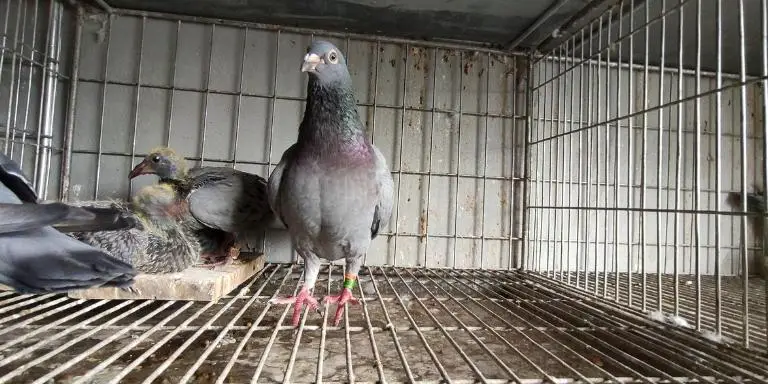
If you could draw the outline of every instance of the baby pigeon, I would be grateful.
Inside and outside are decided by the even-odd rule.
[[[259,233],[272,218],[266,195],[266,180],[260,176],[226,167],[195,167],[188,170],[186,160],[169,147],[160,147],[151,151],[129,174],[129,179],[145,174],[157,174],[161,182],[173,185],[181,196],[187,200],[190,214],[194,219],[187,222],[200,240],[203,259],[216,260],[223,255],[226,259],[222,262],[214,262],[208,265],[222,264],[236,257],[241,246]]]
[[[158,184],[144,187],[135,195],[129,204],[114,202],[87,202],[83,204],[94,205],[116,204],[126,212],[134,215],[142,224],[141,228],[95,232],[73,233],[72,236],[85,243],[101,249],[119,259],[131,264],[140,272],[152,274],[174,273],[183,271],[197,262],[199,258],[200,246],[193,234],[187,232],[181,222],[188,215],[187,202],[179,198],[173,187],[167,184]]]
[[[339,303],[333,321],[337,327],[347,302],[358,303],[350,291],[355,285],[363,257],[367,252],[372,240],[389,221],[393,205],[393,180],[383,155],[370,141],[358,113],[351,79],[342,52],[330,42],[315,41],[310,46],[300,69],[309,73],[306,108],[299,130],[297,142],[287,149],[269,179],[268,188],[269,203],[274,213],[286,226],[298,253],[304,259],[305,283],[297,296],[277,299],[275,303],[294,304],[293,325],[298,326],[302,306],[306,303],[313,309],[317,309],[317,301],[309,291],[313,289],[318,276],[321,257],[327,260],[345,259],[346,264],[343,288],[338,296],[326,296],[323,301]]]
[[[0,152],[0,282],[22,293],[40,293],[63,292],[94,287],[117,287],[130,290],[136,272],[131,265],[112,257],[100,250],[82,243],[56,230],[50,225],[59,224],[70,229],[97,228],[100,224],[112,228],[127,228],[137,224],[131,220],[123,220],[121,213],[113,209],[88,210],[60,203],[38,204],[38,198],[30,182],[16,163]]]

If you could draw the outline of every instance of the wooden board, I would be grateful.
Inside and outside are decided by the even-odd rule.
[[[139,293],[133,293],[116,288],[95,288],[84,290],[70,291],[67,296],[77,299],[145,299],[195,301],[214,301],[228,294],[264,267],[266,258],[263,254],[253,256],[241,253],[238,259],[233,264],[216,267],[212,269],[193,267],[179,273],[154,275],[144,274],[137,275],[133,286]]]

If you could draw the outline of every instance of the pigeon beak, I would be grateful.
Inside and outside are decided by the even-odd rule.
[[[131,179],[137,176],[149,173],[151,173],[146,169],[150,167],[146,161],[143,161],[137,165],[133,168],[129,174],[129,179]]]
[[[318,64],[323,62],[321,58],[317,54],[311,53],[305,54],[304,60],[301,67],[301,72],[314,72]]]

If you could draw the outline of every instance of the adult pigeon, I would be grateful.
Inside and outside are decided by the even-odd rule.
[[[124,212],[135,216],[143,225],[139,228],[106,231],[73,233],[72,236],[85,243],[101,249],[113,256],[132,265],[140,272],[152,274],[174,273],[183,271],[197,262],[199,258],[200,246],[193,233],[186,231],[182,222],[188,214],[187,201],[178,198],[177,193],[169,183],[147,186],[138,191],[129,204],[123,204],[119,202],[83,202],[88,205],[106,205],[117,204]]]
[[[286,226],[298,253],[304,260],[305,282],[298,295],[274,300],[279,304],[294,304],[293,325],[297,327],[303,303],[316,310],[318,303],[311,293],[318,276],[321,258],[332,261],[344,258],[346,262],[343,289],[338,296],[326,296],[323,301],[339,303],[333,321],[337,327],[347,302],[358,303],[350,291],[355,285],[363,257],[367,252],[372,240],[389,221],[393,205],[393,180],[383,155],[368,139],[364,126],[358,114],[352,83],[342,52],[330,42],[316,41],[310,45],[300,70],[309,74],[306,106],[303,120],[300,125],[297,142],[287,149],[269,179],[268,186],[269,203],[274,213]]]
[[[188,170],[186,160],[169,147],[158,147],[150,152],[141,163],[132,169],[128,178],[132,178],[145,174],[156,174],[162,183],[173,185],[181,196],[188,201],[190,215],[195,219],[188,222],[200,240],[202,251],[202,259],[214,261],[208,265],[217,265],[225,263],[236,257],[240,247],[259,233],[271,219],[272,215],[266,197],[266,180],[260,176],[226,167],[195,167]],[[216,261],[223,255],[224,261]]]
[[[22,293],[43,293],[60,292],[102,286],[130,289],[136,272],[131,265],[114,258],[100,250],[82,243],[56,230],[52,225],[59,224],[71,230],[97,228],[101,225],[111,228],[129,227],[137,224],[133,220],[122,220],[122,213],[113,209],[98,209],[92,210],[69,206],[61,203],[37,204],[38,198],[30,182],[16,163],[0,152],[0,282]]]
[[[765,216],[764,214],[766,207],[765,193],[758,188],[755,187],[756,192],[751,193],[747,193],[747,212],[754,214],[748,217],[748,221],[752,229],[753,234],[757,240],[758,238],[761,245],[764,235]],[[758,275],[764,279],[768,279],[768,250],[764,250],[762,254],[758,254],[755,258],[755,268]],[[741,209],[742,197],[741,193],[733,192],[728,193],[727,203],[734,209]]]

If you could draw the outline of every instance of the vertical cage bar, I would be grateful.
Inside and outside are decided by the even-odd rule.
[[[21,14],[23,1],[19,0],[17,4],[17,8],[16,12],[13,42],[12,44],[4,45],[4,47],[11,46],[11,58],[10,81],[8,88],[9,99],[6,109],[7,113],[5,125],[6,129],[4,147],[4,152],[12,155],[8,150],[14,148],[11,144],[13,137],[12,133],[17,127],[12,126],[11,113],[13,102],[16,96],[13,91],[16,79],[17,61],[22,65],[23,55],[15,53],[20,44],[23,51],[23,45],[18,42],[19,36],[20,22],[23,18]],[[53,16],[56,6],[52,1],[49,23],[49,43],[47,47],[55,43],[50,41],[50,35],[55,27],[55,17]],[[10,13],[10,6],[11,0],[8,0],[8,13]],[[9,17],[7,13],[6,18]]]
[[[77,95],[79,79],[79,70],[81,43],[82,40],[84,11],[82,6],[78,4],[76,10],[76,15],[75,32],[72,53],[72,67],[71,71],[68,107],[66,125],[64,134],[63,153],[61,167],[62,174],[60,184],[59,198],[65,201],[69,200],[69,188],[71,180],[71,169],[72,149],[74,137],[74,131]]]
[[[628,70],[628,114],[630,114],[628,121],[628,157],[627,206],[629,209],[627,212],[628,221],[627,226],[627,305],[632,308],[633,298],[632,288],[633,262],[633,243],[634,235],[633,231],[634,213],[632,209],[634,201],[633,189],[634,183],[634,119],[631,115],[634,111],[634,69],[631,65]],[[635,0],[630,0],[630,20],[629,31],[634,30]],[[634,43],[633,34],[629,35],[629,63],[634,64]]]
[[[179,39],[181,31],[181,22],[179,19],[176,23],[176,32],[174,38],[174,43],[172,53],[170,87],[167,114],[167,134],[165,140],[165,145],[169,147],[173,126],[173,111],[175,98],[174,98],[176,90],[176,78],[178,54]]]
[[[762,145],[763,161],[762,177],[763,181],[762,189],[765,197],[768,190],[768,0],[761,0],[761,28],[762,60],[761,73],[764,79],[761,83],[762,87],[762,115],[763,119],[761,128],[763,137]],[[762,263],[763,273],[767,272],[768,267],[766,258],[768,254],[768,230],[763,225],[762,241]],[[765,299],[766,326],[768,323],[768,283],[764,282],[765,295]],[[768,350],[768,325],[765,329],[766,343],[766,350]],[[764,212],[764,218],[768,213],[768,206],[766,206]],[[720,0],[718,0],[718,5],[720,5]]]
[[[275,106],[277,98],[277,81],[279,65],[280,41],[280,30],[275,31],[275,55],[272,78],[272,94],[270,98],[270,120],[268,129],[267,146],[267,162],[265,171],[265,175],[269,175],[271,173],[272,159],[272,148],[274,133],[275,110]],[[266,249],[266,243],[267,239],[266,232],[262,238],[262,249]],[[294,255],[294,262],[299,258],[293,248],[291,253]],[[247,45],[247,33],[246,35],[243,50]],[[245,58],[245,53],[243,53],[243,57]],[[242,92],[242,84],[241,86],[241,94]]]
[[[538,250],[536,254],[535,266],[537,271],[542,271],[541,263],[543,255],[545,239],[543,237],[543,232],[544,210],[540,208],[536,208],[536,232],[535,237],[538,244]],[[544,192],[545,184],[543,168],[543,164],[545,156],[540,149],[546,144],[542,143],[537,143],[536,175],[537,183],[536,194],[538,197],[540,207],[544,202]],[[552,86],[552,82],[541,90],[541,101],[538,106],[540,118],[535,135],[538,137],[544,137],[546,127],[552,126],[546,122],[547,98],[548,93],[547,88]],[[548,61],[543,61],[539,64],[541,73],[540,77],[542,82],[547,79]]]
[[[605,80],[605,122],[605,145],[604,154],[605,174],[603,210],[604,227],[603,242],[604,246],[603,253],[603,289],[602,296],[606,298],[609,275],[608,272],[609,224],[609,215],[608,211],[609,201],[609,194],[610,154],[609,156],[611,142],[610,139],[610,122],[611,96],[610,92],[611,88],[611,73],[610,69],[611,65],[611,59],[610,52],[606,52]],[[611,33],[613,26],[613,6],[608,13],[607,35],[606,42],[606,47],[610,47],[612,43],[611,37]]]
[[[21,94],[21,85],[23,74],[24,61],[25,59],[24,54],[26,38],[28,1],[18,3],[18,16],[21,20],[17,20],[17,29],[21,21],[21,36],[20,41],[16,40],[16,46],[19,65],[18,72],[18,78],[15,85],[15,91],[12,85],[9,89],[10,96],[9,100],[9,108],[7,111],[7,118],[13,122],[7,126],[11,127],[10,152],[12,155],[15,151],[16,139],[16,134],[18,130],[18,110]],[[19,160],[23,162],[23,155]],[[10,104],[13,104],[13,109],[10,108]],[[21,146],[23,150],[24,143],[22,142]],[[31,68],[31,59],[30,66]]]
[[[408,72],[408,50],[409,46],[407,43],[404,48],[405,58],[403,79],[402,86],[402,100],[401,111],[400,132],[398,164],[398,181],[395,200],[399,204],[401,193],[401,189],[403,182],[403,146],[404,142],[403,137],[405,133],[405,119],[407,94]],[[397,266],[398,243],[400,228],[399,224],[400,210],[398,209],[395,214],[394,253],[394,261],[392,265]],[[458,175],[457,177],[457,197],[458,195]],[[455,245],[454,247],[454,266],[455,264]],[[378,60],[376,65],[378,66]]]
[[[579,126],[577,151],[578,165],[577,169],[578,173],[577,182],[577,203],[578,207],[582,207],[584,203],[582,199],[582,170],[581,161],[583,149],[583,140],[584,132],[583,128],[584,122],[584,89],[584,67],[583,63],[584,57],[584,44],[580,44],[579,83],[579,103],[578,122]],[[582,249],[581,245],[582,227],[582,209],[577,209],[576,263],[576,279],[575,286],[579,288],[581,277],[581,259]],[[582,42],[585,37],[583,28],[580,32]]]
[[[592,212],[588,209],[583,209],[592,206],[591,199],[592,173],[592,164],[591,159],[593,140],[593,128],[587,128],[587,134],[586,149],[584,152],[584,156],[580,157],[580,162],[585,160],[586,178],[586,200],[585,205],[580,205],[585,215],[585,225],[583,229],[585,234],[584,251],[585,255],[584,260],[584,270],[585,274],[584,283],[584,291],[589,290],[590,270],[589,272],[590,242],[590,217]],[[591,59],[588,63],[587,92],[587,127],[591,127],[593,123],[593,63]],[[588,52],[588,56],[592,58],[593,52],[593,23],[590,23]]]
[[[215,32],[216,24],[210,24],[210,31],[208,49],[208,64],[205,76],[203,102],[203,107],[201,135],[202,135],[200,150],[200,166],[205,166],[205,157],[206,140],[208,124],[208,109],[210,90],[210,82],[212,66],[212,61],[215,36]]]
[[[594,123],[600,122],[601,112],[601,95],[603,78],[601,74],[602,58],[602,44],[603,30],[602,26],[603,22],[603,14],[599,18],[598,43],[597,49],[598,53],[596,67],[597,82],[596,89],[595,116]],[[600,178],[601,141],[600,128],[595,126],[596,145],[595,162],[596,173],[595,171],[595,207],[599,207],[601,187]],[[595,209],[595,227],[594,250],[594,295],[598,294],[599,281],[598,256],[599,239],[598,230],[600,224],[598,211]],[[590,166],[591,164],[591,155],[590,157]]]
[[[7,50],[8,44],[8,29],[9,21],[11,10],[11,1],[5,1],[6,9],[4,15],[3,28],[2,35],[0,35],[2,39],[0,45],[4,49],[0,49],[0,68],[4,68],[5,62],[5,55]],[[9,137],[4,137],[4,153],[7,153],[7,147]],[[0,71],[0,83],[2,83],[3,74],[6,72],[1,70]],[[10,131],[10,127],[6,126],[6,131],[5,135],[8,135]],[[44,62],[48,58],[44,56]],[[49,19],[49,26],[50,24],[50,17]],[[43,70],[46,68],[43,66]]]
[[[233,168],[237,168],[237,162],[238,148],[240,133],[240,124],[243,93],[244,69],[244,65],[246,58],[247,42],[249,29],[247,26],[243,28],[243,42],[241,48],[241,59],[238,77],[238,90],[234,115],[235,128],[234,137],[234,142],[232,152]],[[267,165],[267,169],[265,175],[269,175],[269,165]]]
[[[32,37],[29,61],[29,71],[27,81],[27,93],[24,110],[24,125],[22,129],[22,141],[21,151],[19,159],[19,166],[23,169],[27,144],[27,140],[32,87],[34,81],[35,61],[35,57],[36,53],[35,49],[37,42],[37,27],[39,12],[39,0],[35,0],[33,5],[34,9],[32,28]],[[81,30],[77,24],[75,27],[75,34],[77,35],[79,30]],[[77,43],[78,36],[75,36],[75,46]],[[76,59],[73,56],[73,66]],[[73,101],[70,98],[70,105]],[[79,18],[75,19],[79,22]],[[66,139],[66,131],[65,133],[65,141]],[[72,72],[74,73],[74,67]]]
[[[562,97],[563,108],[559,113],[561,130],[567,135],[558,139],[563,149],[558,151],[560,158],[556,166],[563,175],[558,181],[560,192],[557,200],[557,204],[567,205],[566,200],[570,186],[569,174],[567,165],[571,149],[570,146],[570,131],[572,120],[567,113],[569,104],[572,105],[572,98],[568,98],[566,90],[572,87],[572,82],[568,81],[569,72],[565,72],[561,69],[558,74],[563,78]],[[570,255],[568,251],[570,244],[565,230],[570,216],[570,210],[560,210],[560,224],[556,231],[557,235],[560,239],[560,267],[558,279],[563,282],[569,280],[570,270]],[[566,41],[560,52],[559,57],[561,64],[567,68],[569,64],[566,59],[568,50],[568,41]]]
[[[696,96],[695,103],[695,120],[694,125],[696,130],[694,144],[695,148],[694,157],[694,209],[696,213],[694,216],[694,237],[696,269],[696,330],[700,330],[702,314],[701,309],[702,290],[701,285],[701,249],[700,216],[699,212],[701,208],[701,127],[701,36],[701,0],[697,0],[696,21],[696,34],[697,38],[696,49],[696,61],[695,92]]]
[[[135,158],[136,150],[136,143],[139,121],[139,116],[140,100],[142,85],[142,71],[143,53],[146,25],[146,16],[141,17],[140,35],[137,70],[135,91],[133,125],[131,139],[131,166]],[[129,196],[132,195],[132,188],[133,184],[129,179],[128,183],[129,189]]]
[[[748,212],[747,195],[747,109],[746,87],[745,83],[746,79],[745,17],[743,0],[739,0],[739,28],[740,64],[739,79],[741,83],[739,88],[740,94],[740,142],[741,164],[740,176],[741,184],[741,208],[743,212]],[[743,283],[743,296],[742,300],[743,310],[742,314],[744,347],[750,348],[749,315],[749,268],[747,248],[748,244],[747,223],[747,215],[741,215],[740,238],[742,246],[740,250],[743,267],[742,279]],[[697,329],[699,329],[700,316],[700,302],[701,296],[700,289],[697,289]],[[699,92],[698,86],[699,80],[700,63],[697,63],[697,92]],[[701,0],[698,0],[700,17]],[[699,127],[697,123],[697,137]],[[698,30],[700,34],[700,24]]]
[[[715,334],[720,335],[722,331],[722,290],[720,252],[721,248],[721,216],[719,213],[722,209],[720,196],[720,192],[722,188],[722,178],[721,174],[723,153],[722,148],[723,129],[722,124],[722,91],[718,91],[715,95],[716,107],[715,105],[716,149],[716,160],[715,199],[716,204],[715,209],[718,213],[715,217],[715,264],[716,286],[715,309]],[[722,29],[723,25],[722,14],[722,0],[716,0],[716,17],[717,21],[716,28],[717,59],[716,80],[716,89],[722,89]],[[767,0],[762,0],[763,5]]]
[[[545,168],[549,170],[548,183],[548,206],[554,206],[558,204],[558,168],[552,165],[557,164],[558,157],[559,141],[556,136],[560,133],[561,126],[560,113],[561,90],[563,86],[563,82],[560,74],[562,70],[562,61],[559,55],[552,62],[552,75],[555,80],[553,84],[550,120],[551,124],[551,128],[549,132],[548,144],[549,162]],[[551,274],[551,278],[555,278],[556,273],[557,253],[557,240],[556,225],[559,212],[554,209],[548,209],[549,213],[549,218],[547,224],[547,260],[551,259],[551,265],[547,265],[548,274]],[[553,59],[555,51],[553,50]]]
[[[523,82],[518,74],[520,58],[515,58],[513,62],[513,72],[515,75],[514,89],[511,106],[513,116],[511,120],[512,127],[511,154],[510,158],[511,170],[509,181],[509,215],[508,254],[507,269],[512,271],[512,268],[521,268],[522,264],[519,260],[522,254],[522,250],[518,250],[518,246],[522,248],[522,240],[517,243],[515,239],[514,222],[517,213],[515,209],[516,205],[516,194],[517,188],[516,184],[517,155],[517,145],[518,127],[517,112],[520,99],[521,83]],[[489,92],[490,86],[490,77],[491,61],[492,57],[489,52],[487,67],[486,88]],[[490,112],[490,93],[487,92],[486,127],[486,137],[487,135],[487,119]],[[526,92],[530,85],[532,80],[526,75]],[[507,105],[503,105],[501,111],[503,115],[506,110]],[[501,120],[502,128],[502,138],[504,134],[503,128],[505,120]],[[507,76],[504,81],[505,87],[507,83]],[[483,236],[485,236],[485,226],[483,229]],[[503,166],[500,173],[503,177]],[[527,99],[523,98],[522,102],[527,102]],[[484,213],[486,201],[484,197]],[[483,223],[485,220],[485,212],[483,215]],[[503,228],[503,221],[501,226]]]
[[[103,149],[104,124],[104,120],[106,104],[106,95],[108,83],[111,36],[111,32],[113,19],[113,15],[108,15],[106,35],[105,39],[106,41],[102,83],[102,90],[100,108],[100,115],[98,140],[97,159],[96,176],[94,182],[94,190],[93,199],[97,199],[99,190]]]
[[[44,112],[41,126],[42,130],[38,132],[39,141],[38,152],[40,155],[40,160],[36,168],[38,177],[35,184],[37,195],[42,199],[46,198],[52,148],[52,138],[54,127],[55,102],[58,77],[60,50],[60,35],[63,7],[62,3],[54,2],[51,7],[52,11],[52,18],[48,48],[49,53],[45,53],[52,58],[47,63],[46,71],[47,73],[44,94]]]
[[[432,93],[431,91],[432,106],[430,116],[430,137],[428,154],[426,190],[427,194],[425,206],[424,242],[424,260],[422,264],[424,266],[428,266],[429,238],[429,219],[430,203],[431,189],[432,167],[433,142],[435,122],[436,115],[435,111],[436,107],[436,79],[438,48],[433,48],[432,75]]]
[[[648,120],[647,116],[648,104],[649,59],[649,6],[649,2],[645,0],[644,5],[645,20],[644,35],[644,56],[643,79],[643,101],[641,151],[641,170],[640,205],[642,210],[639,214],[640,248],[639,246],[641,270],[641,310],[646,312],[647,302],[647,278],[645,258],[646,248],[646,241],[645,230],[646,220],[645,220],[647,177],[647,162]]]
[[[485,92],[486,107],[484,119],[483,165],[482,198],[482,208],[480,236],[480,268],[485,269],[485,245],[486,241],[485,228],[486,215],[487,195],[488,139],[488,127],[490,98],[489,100],[490,92],[489,87],[490,85],[491,55],[487,52],[486,59],[485,73],[486,77]],[[511,224],[512,222],[510,213],[510,239],[509,248],[510,252],[512,248]],[[514,177],[514,159],[512,162],[513,175]],[[510,253],[508,263],[511,263],[511,252]],[[513,211],[512,206],[510,202],[510,211]],[[515,150],[513,144],[512,149],[513,154]],[[509,201],[514,201],[514,198]],[[425,252],[426,255],[426,247]]]
[[[454,215],[453,238],[453,260],[452,267],[456,267],[456,262],[458,235],[459,204],[458,204],[460,180],[459,175],[461,171],[461,147],[463,100],[463,89],[464,73],[463,69],[464,63],[464,56],[463,52],[459,51],[459,81],[458,120],[456,136],[456,181],[454,197]],[[407,72],[407,64],[406,66],[406,74]]]
[[[44,120],[45,100],[45,90],[48,79],[47,72],[49,59],[48,52],[48,45],[50,44],[51,32],[53,25],[53,2],[48,6],[48,18],[44,52],[42,53],[43,59],[43,64],[41,68],[41,90],[38,105],[38,113],[37,136],[35,144],[36,148],[33,181],[34,185],[39,185],[40,176],[39,174],[42,151],[41,145]],[[10,13],[10,1],[7,1],[8,7],[7,12]],[[2,62],[0,59],[0,67],[2,67]]]
[[[560,134],[565,125],[565,119],[562,118],[563,114],[565,80],[562,75],[564,64],[562,47],[561,46],[556,60],[557,64],[557,71],[555,75],[557,76],[557,111],[554,134]],[[559,253],[557,278],[562,281],[563,245],[562,236],[561,232],[557,230],[558,226],[558,217],[562,213],[558,210],[551,210],[552,214],[551,226],[551,232],[553,256],[552,272],[554,277],[556,271],[555,266],[555,256]],[[550,152],[553,156],[553,161],[550,167],[553,171],[553,176],[550,181],[554,191],[552,198],[552,205],[559,205],[560,190],[562,180],[558,177],[563,168],[558,167],[560,154],[561,142],[560,138],[550,139],[550,142],[554,141],[554,150]],[[557,248],[558,242],[560,247],[559,252],[557,252]]]
[[[558,123],[555,117],[557,109],[557,96],[559,95],[560,81],[557,71],[560,65],[559,60],[550,60],[551,66],[551,90],[549,93],[550,100],[549,104],[549,128],[546,141],[547,149],[547,163],[542,165],[542,169],[547,169],[547,174],[545,179],[547,194],[547,205],[551,206],[555,204],[554,198],[556,185],[553,181],[556,179],[557,171],[550,165],[554,164],[556,150],[553,143],[557,140],[553,138],[558,132]],[[545,265],[546,275],[553,278],[555,273],[554,260],[555,262],[555,234],[549,230],[551,225],[556,219],[557,211],[552,209],[546,209],[547,213],[547,218],[546,227],[542,224],[542,238],[545,242],[546,250],[546,258]]]
[[[567,165],[567,179],[567,205],[569,208],[566,213],[565,224],[561,229],[564,234],[567,247],[566,250],[567,255],[566,260],[566,273],[567,275],[566,282],[569,286],[572,281],[572,273],[571,266],[572,262],[571,255],[571,219],[573,211],[573,194],[572,194],[574,182],[573,177],[574,172],[573,163],[574,154],[573,141],[573,136],[574,128],[577,127],[575,120],[576,116],[575,110],[576,100],[574,97],[575,81],[575,71],[569,71],[570,79],[568,83],[570,86],[569,98],[571,107],[568,115],[569,121],[570,119],[567,140],[568,154],[564,161]],[[575,36],[570,39],[570,44],[571,62],[576,62],[575,41]],[[577,166],[576,172],[580,172]],[[579,108],[581,102],[579,99]],[[578,267],[576,269],[578,274]]]
[[[657,109],[658,117],[658,132],[656,156],[657,156],[657,169],[656,186],[657,190],[656,203],[656,208],[661,211],[662,205],[662,173],[664,121],[663,122],[664,108]],[[662,234],[661,225],[661,212],[656,212],[656,265],[657,311],[663,311],[662,262],[661,263],[663,249],[661,243]],[[661,21],[660,55],[658,93],[658,105],[663,105],[665,92],[664,87],[666,46],[665,42],[666,34],[666,0],[661,1],[662,14]]]
[[[531,258],[529,253],[530,247],[530,232],[528,229],[528,218],[531,213],[528,207],[530,203],[530,191],[529,184],[531,183],[530,176],[531,150],[530,152],[530,135],[532,130],[533,118],[533,66],[533,54],[527,55],[526,68],[526,73],[527,83],[525,93],[525,123],[523,137],[523,149],[524,153],[523,164],[523,173],[522,184],[523,182],[521,227],[520,234],[521,254],[520,258],[523,269],[532,270],[527,264]],[[513,168],[512,174],[513,178],[512,182],[514,186],[515,169]],[[510,234],[513,234],[512,229],[513,223],[510,221]],[[513,135],[513,148],[516,139],[518,135]]]
[[[619,258],[619,238],[620,234],[619,229],[619,193],[622,158],[621,147],[621,120],[616,122],[616,137],[614,183],[614,249],[614,301],[619,303],[620,283]],[[621,116],[622,86],[621,88],[622,70],[621,66],[617,65],[616,70],[617,81],[616,90],[616,116]],[[618,35],[623,37],[624,15],[624,8],[625,0],[621,0],[619,7],[619,20]],[[617,45],[618,52],[617,63],[622,63],[622,39],[619,39]]]
[[[679,317],[680,305],[679,272],[680,237],[679,239],[680,223],[681,196],[683,145],[683,129],[684,123],[683,118],[684,106],[682,102],[678,102],[677,107],[677,134],[676,157],[675,196],[674,231],[673,272],[674,308],[674,315]],[[684,76],[683,72],[684,32],[684,9],[682,4],[678,12],[678,45],[677,90],[678,100],[683,100],[683,84]]]

